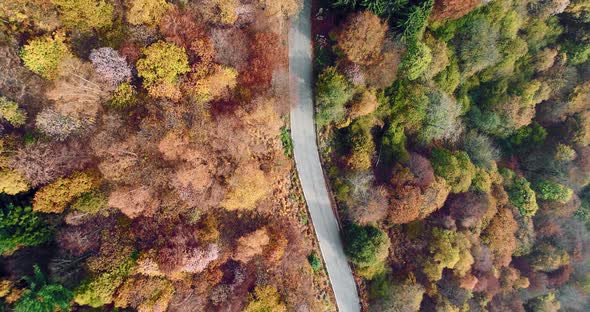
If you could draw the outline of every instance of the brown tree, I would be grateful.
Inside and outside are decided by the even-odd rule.
[[[515,220],[512,211],[506,208],[501,208],[485,230],[482,237],[483,241],[490,249],[494,255],[495,258],[494,263],[500,266],[507,266],[510,264],[513,252],[516,248],[516,241],[515,234],[519,224]]]
[[[150,189],[144,186],[134,188],[124,187],[118,188],[110,194],[108,202],[109,206],[118,209],[130,218],[134,218],[142,215],[146,215],[148,216],[154,214],[160,205],[160,201]]]
[[[433,11],[431,17],[438,20],[447,19],[455,19],[465,15],[471,11],[481,3],[481,0],[435,0]]]
[[[369,11],[355,13],[349,16],[337,34],[337,47],[342,50],[349,60],[357,64],[366,65],[372,64],[378,61],[381,56],[381,52],[383,47],[387,29],[387,25],[378,17]]]
[[[257,255],[261,254],[266,246],[270,243],[270,239],[266,228],[261,228],[249,234],[245,235],[238,239],[238,245],[235,251],[233,258],[242,262],[247,262]]]

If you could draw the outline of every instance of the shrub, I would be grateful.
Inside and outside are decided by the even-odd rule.
[[[21,57],[26,67],[36,73],[47,79],[52,79],[56,77],[58,72],[58,67],[63,60],[70,54],[69,50],[62,37],[58,35],[52,37],[47,36],[43,37],[38,37],[31,40],[21,49]]]
[[[19,108],[17,103],[9,100],[1,95],[0,97],[0,120],[3,119],[14,127],[19,127],[24,125],[27,116],[26,112]]]
[[[319,126],[325,126],[332,122],[342,122],[346,114],[345,104],[353,97],[353,91],[349,83],[343,75],[337,72],[336,67],[327,67],[319,76],[316,85],[316,100],[318,107],[317,122]]]
[[[38,213],[34,212],[30,206],[16,206],[12,203],[3,203],[0,212],[0,254],[5,255],[10,254],[21,247],[26,246],[37,246],[47,241],[51,238],[52,231],[49,226]]]
[[[463,151],[458,151],[452,152],[443,148],[438,148],[433,150],[431,159],[435,174],[443,178],[451,188],[451,192],[456,193],[466,192],[469,188],[472,182],[472,180],[475,174],[475,167],[471,162],[469,156]]]
[[[312,252],[307,258],[313,271],[313,272],[317,272],[321,269],[322,265],[321,259],[319,257],[315,252]]]
[[[33,204],[33,210],[46,213],[59,213],[63,212],[67,205],[82,194],[90,191],[97,186],[97,178],[90,173],[82,172],[78,172],[67,178],[61,178],[54,182],[48,185],[43,187],[35,194]]]
[[[543,200],[556,201],[562,203],[566,203],[572,198],[573,194],[573,190],[561,184],[552,181],[546,180],[540,180],[533,185],[535,190],[538,197]]]

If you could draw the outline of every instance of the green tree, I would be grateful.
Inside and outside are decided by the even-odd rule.
[[[423,264],[423,271],[431,282],[439,281],[442,277],[443,270],[446,268],[456,270],[459,276],[461,276],[468,272],[474,260],[470,253],[471,244],[467,238],[462,234],[456,232],[435,227],[432,231],[429,246],[429,256]]]
[[[73,296],[71,291],[59,284],[50,284],[39,268],[36,264],[34,267],[34,275],[31,277],[25,278],[29,285],[29,289],[27,289],[19,300],[14,304],[14,312],[53,312],[57,311],[66,312],[71,310],[70,306],[70,302]]]
[[[538,208],[535,192],[532,189],[530,183],[526,178],[517,176],[514,172],[506,168],[501,168],[500,172],[504,180],[504,187],[508,194],[510,202],[517,208],[522,216],[534,216]]]
[[[47,79],[52,79],[56,77],[58,72],[58,67],[65,58],[70,55],[69,49],[64,42],[64,38],[58,34],[53,37],[47,36],[34,38],[27,43],[21,50],[21,57],[24,63],[24,65],[32,71]]]
[[[19,108],[17,103],[9,100],[6,97],[0,96],[0,120],[3,119],[15,127],[19,127],[24,125],[27,116],[26,112]]]
[[[112,302],[113,301],[113,297],[117,289],[125,280],[130,273],[132,269],[136,264],[136,260],[132,257],[117,267],[83,282],[75,291],[74,301],[80,305],[88,305],[95,308],[103,306]]]
[[[421,76],[425,71],[428,67],[432,61],[432,53],[430,49],[427,45],[422,42],[418,41],[412,41],[409,45],[406,53],[403,58],[400,66],[402,71],[407,79],[411,80],[415,80]]]
[[[500,155],[498,149],[494,146],[492,141],[486,136],[478,133],[474,131],[467,133],[464,139],[463,147],[468,154],[473,163],[478,166],[490,170],[493,166],[494,162],[499,159]]]
[[[447,183],[451,188],[451,192],[456,193],[466,192],[471,185],[473,177],[475,176],[475,167],[471,162],[469,156],[463,151],[456,151],[452,152],[443,148],[438,148],[433,150],[431,159],[433,168],[436,175],[445,179]]]
[[[552,181],[546,180],[541,180],[536,182],[533,186],[537,196],[542,200],[555,201],[562,203],[566,203],[572,198],[573,194],[573,190],[561,184]]]
[[[113,16],[113,5],[108,0],[50,0],[57,8],[60,15],[60,19],[63,25],[73,30],[85,31],[89,31],[93,29],[98,29],[111,27]]]
[[[370,267],[381,262],[387,257],[390,244],[388,237],[383,231],[371,225],[361,226],[352,223],[346,225],[343,230],[343,235],[345,243],[345,252],[353,264],[360,268]]]
[[[316,85],[316,101],[319,107],[319,110],[316,118],[319,126],[325,126],[332,122],[342,123],[346,115],[346,111],[345,104],[352,99],[353,91],[349,83],[343,75],[339,73],[335,67],[327,67],[319,76]]]
[[[49,226],[38,213],[34,212],[30,206],[25,206],[15,205],[2,199],[2,208],[0,211],[0,254],[7,255],[24,246],[36,246],[48,241],[51,237],[52,231]]]
[[[137,67],[138,75],[144,79],[144,83],[151,95],[158,97],[162,96],[171,98],[176,97],[173,90],[176,86],[179,75],[189,72],[190,68],[188,62],[188,57],[184,48],[163,41],[159,41],[142,50],[144,57],[137,61]]]

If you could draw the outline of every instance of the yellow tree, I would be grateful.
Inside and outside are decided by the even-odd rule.
[[[139,25],[144,24],[147,26],[153,27],[157,26],[161,19],[169,9],[173,7],[173,5],[165,1],[167,0],[132,0],[129,9],[127,13],[127,19],[130,24],[135,25]]]
[[[78,172],[67,178],[61,178],[50,184],[40,189],[35,195],[33,201],[33,210],[46,213],[59,213],[63,212],[68,204],[81,195],[94,189],[97,185],[98,181],[96,176],[90,173],[84,172]]]
[[[230,189],[221,205],[228,210],[247,209],[252,209],[260,199],[266,195],[269,189],[268,182],[263,171],[259,169],[255,163],[247,163],[239,167],[229,181],[229,187]]]

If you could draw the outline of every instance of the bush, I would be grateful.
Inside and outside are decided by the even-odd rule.
[[[62,37],[58,35],[54,37],[47,36],[43,37],[38,37],[31,40],[21,49],[21,57],[26,67],[36,73],[47,79],[52,79],[56,77],[58,72],[58,67],[63,60],[70,54],[69,50]]]
[[[336,67],[327,67],[319,76],[316,85],[316,102],[318,106],[317,122],[319,126],[325,126],[333,122],[340,123],[344,120],[346,113],[345,104],[353,97],[353,91],[349,83],[343,75],[337,72]]]
[[[313,272],[317,272],[321,269],[322,265],[321,259],[319,257],[315,252],[312,252],[307,258],[313,271]]]
[[[52,231],[47,224],[38,213],[34,212],[30,206],[17,206],[12,203],[5,203],[3,201],[0,211],[0,254],[5,255],[10,254],[21,247],[28,246],[37,246],[51,239]]]
[[[466,192],[469,188],[472,182],[472,180],[475,174],[475,167],[471,162],[469,156],[463,151],[458,151],[452,152],[443,148],[438,148],[433,150],[431,159],[435,174],[443,178],[451,188],[451,192],[456,193]]]
[[[573,190],[561,184],[552,181],[546,180],[540,180],[533,185],[537,195],[541,200],[556,201],[561,203],[565,203],[572,199],[573,194]]]

